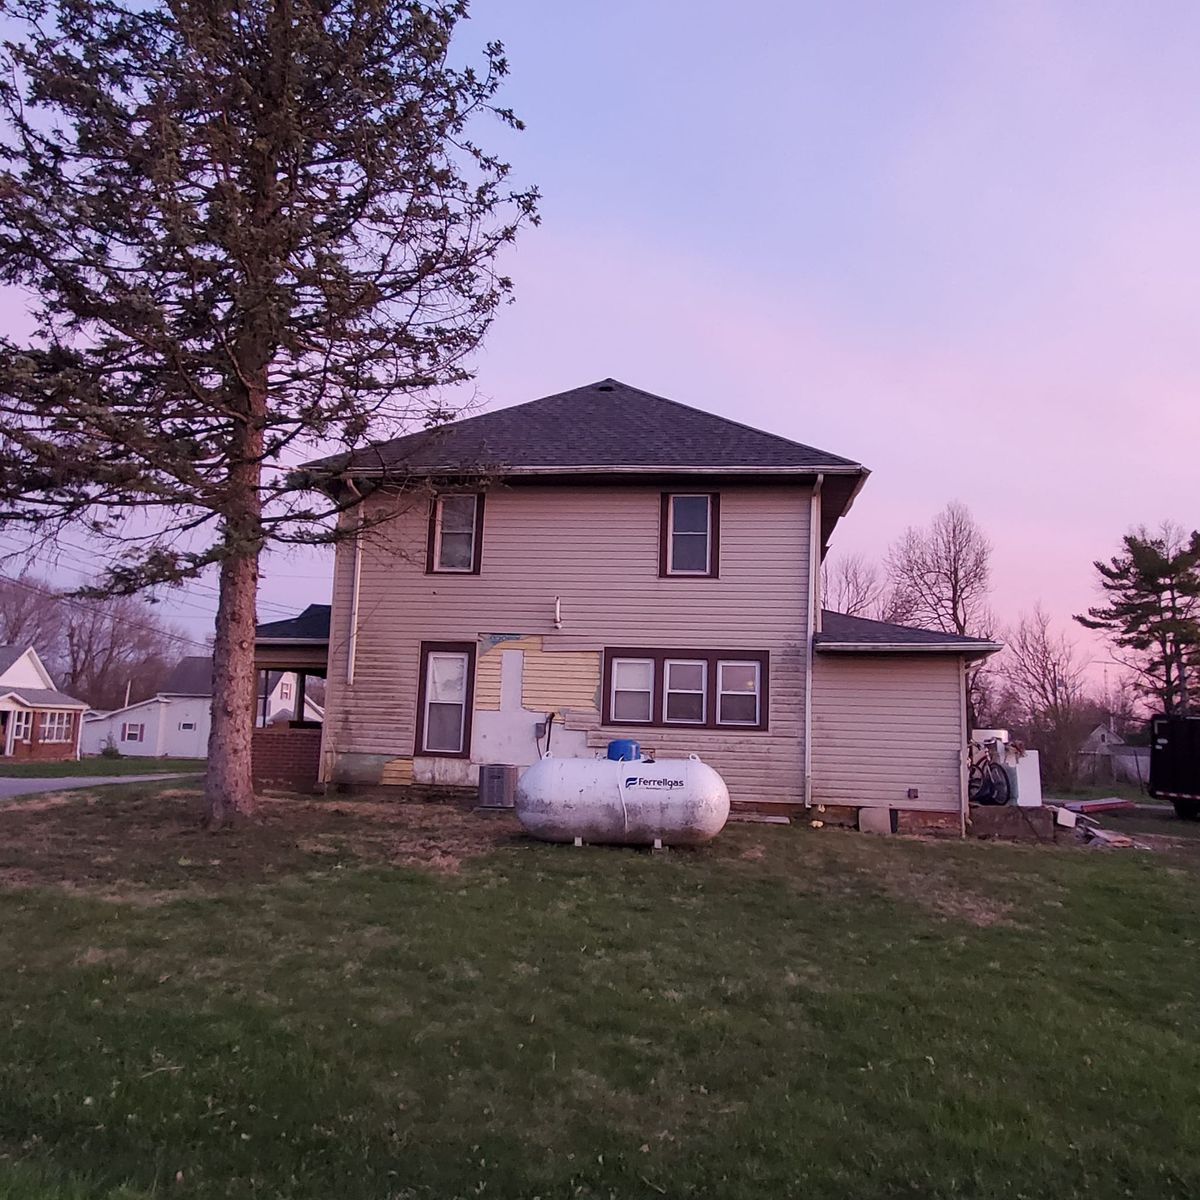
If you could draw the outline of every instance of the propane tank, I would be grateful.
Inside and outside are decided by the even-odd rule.
[[[535,838],[555,842],[586,842],[635,845],[694,845],[710,841],[725,826],[730,808],[728,788],[719,774],[693,754],[687,758],[652,761],[545,757],[528,768],[517,783],[514,809],[523,828]]]

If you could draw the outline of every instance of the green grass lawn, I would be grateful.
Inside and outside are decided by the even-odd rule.
[[[156,784],[39,799],[0,810],[0,1198],[162,1197],[418,1198],[835,1197],[1182,1197],[1200,1195],[1200,844],[1162,836],[1154,853],[872,837],[839,830],[736,825],[699,853],[560,847],[525,842],[510,822],[426,805],[272,802],[258,827],[210,836],[197,830],[188,792]]]
[[[205,759],[127,757],[116,759],[93,755],[77,761],[0,763],[0,778],[54,778],[149,774],[183,772],[192,773],[203,773],[207,767]]]

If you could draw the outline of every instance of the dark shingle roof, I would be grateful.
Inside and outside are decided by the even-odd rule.
[[[592,384],[406,436],[356,451],[346,458],[328,458],[307,465],[316,471],[349,469],[360,474],[421,475],[474,470],[547,473],[585,469],[637,471],[668,470],[728,471],[739,469],[775,469],[784,473],[826,471],[851,474],[866,474],[859,463],[638,389],[611,378]]]
[[[327,641],[329,637],[331,605],[311,604],[296,617],[259,624],[256,628],[256,637],[260,640],[296,641]]]
[[[159,695],[211,696],[213,691],[213,662],[210,656],[188,656],[180,660],[159,690]]]
[[[829,610],[822,610],[822,631],[815,636],[814,643],[817,649],[852,648],[864,651],[891,649],[940,649],[957,653],[990,653],[1000,648],[1000,644],[985,638],[965,637],[939,631],[916,628],[851,616]]]
[[[0,674],[9,669],[21,656],[24,652],[25,648],[12,645],[0,645]]]
[[[31,688],[18,686],[10,686],[0,690],[0,694],[13,694],[32,707],[67,707],[88,708],[85,702],[54,689]]]

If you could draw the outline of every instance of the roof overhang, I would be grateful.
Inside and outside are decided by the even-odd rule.
[[[913,643],[898,642],[892,643],[870,642],[830,642],[817,640],[814,647],[818,653],[854,654],[953,654],[972,660],[989,656],[1003,649],[1003,644],[992,642],[935,642]]]
[[[15,688],[0,694],[0,702],[7,701],[14,701],[30,709],[65,710],[79,710],[86,711],[90,706],[83,702],[64,696],[60,699],[52,701],[30,700],[25,698],[19,690]]]

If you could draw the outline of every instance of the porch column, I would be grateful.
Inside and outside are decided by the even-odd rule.
[[[297,679],[294,709],[294,721],[301,722],[305,720],[306,686],[307,672],[300,670],[296,672]]]

